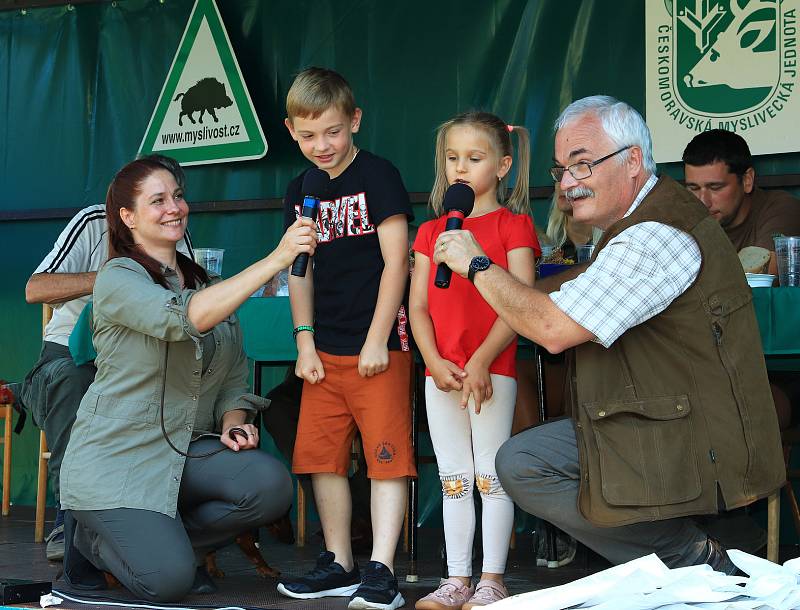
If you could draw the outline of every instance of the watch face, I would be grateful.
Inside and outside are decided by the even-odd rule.
[[[470,268],[476,271],[482,271],[487,269],[491,264],[491,262],[489,258],[485,256],[477,256],[472,259],[470,263]]]

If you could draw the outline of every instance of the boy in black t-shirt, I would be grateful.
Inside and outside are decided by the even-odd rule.
[[[304,278],[290,276],[290,296],[298,353],[296,375],[305,379],[292,468],[296,474],[311,474],[327,550],[317,559],[317,568],[304,577],[282,580],[277,589],[287,596],[306,599],[327,596],[351,596],[349,608],[392,610],[405,604],[393,573],[393,559],[405,512],[408,476],[416,476],[411,443],[410,390],[411,359],[404,310],[401,305],[408,278],[407,224],[412,215],[409,199],[398,171],[387,161],[355,147],[352,134],[358,131],[362,114],[345,79],[333,71],[312,67],[299,74],[288,92],[286,126],[306,158],[331,176],[329,194],[321,200],[317,221],[318,247]],[[354,561],[350,544],[351,502],[347,476],[350,448],[356,429],[360,432],[371,484],[373,552],[362,575]],[[289,184],[285,200],[286,224],[294,223],[303,200],[301,189],[304,172]]]

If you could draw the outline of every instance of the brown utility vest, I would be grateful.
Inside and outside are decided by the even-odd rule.
[[[628,330],[608,348],[592,342],[576,347],[567,404],[571,404],[579,448],[581,480],[578,504],[581,512],[595,526],[613,526],[698,514],[743,506],[778,489],[786,479],[780,437],[750,292],[736,253],[721,227],[708,213],[700,201],[669,177],[662,177],[633,213],[611,226],[595,249],[594,256],[622,231],[640,222],[653,221],[667,224],[691,235],[699,246],[703,259],[697,280],[660,314]]]

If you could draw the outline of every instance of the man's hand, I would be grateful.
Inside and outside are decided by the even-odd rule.
[[[31,276],[26,285],[26,302],[31,303],[43,303],[56,304],[66,302],[92,293],[97,272],[69,273],[53,273],[41,272]]]
[[[433,260],[436,264],[444,263],[455,273],[463,277],[467,277],[470,263],[473,257],[486,255],[470,231],[460,230],[443,232],[436,241]]]

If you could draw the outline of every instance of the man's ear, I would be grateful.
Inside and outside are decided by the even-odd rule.
[[[754,168],[750,167],[745,172],[742,176],[743,191],[747,194],[751,194],[754,188],[755,175]]]
[[[360,128],[360,124],[362,117],[362,111],[360,108],[356,108],[354,112],[353,116],[351,120],[351,133],[357,133]]]
[[[291,118],[286,117],[284,120],[284,124],[289,132],[291,137],[294,141],[298,141],[298,138],[294,130],[293,125],[290,119]]]
[[[630,175],[633,176],[639,175],[643,170],[643,156],[641,148],[638,146],[633,146],[627,150],[627,163]]]

